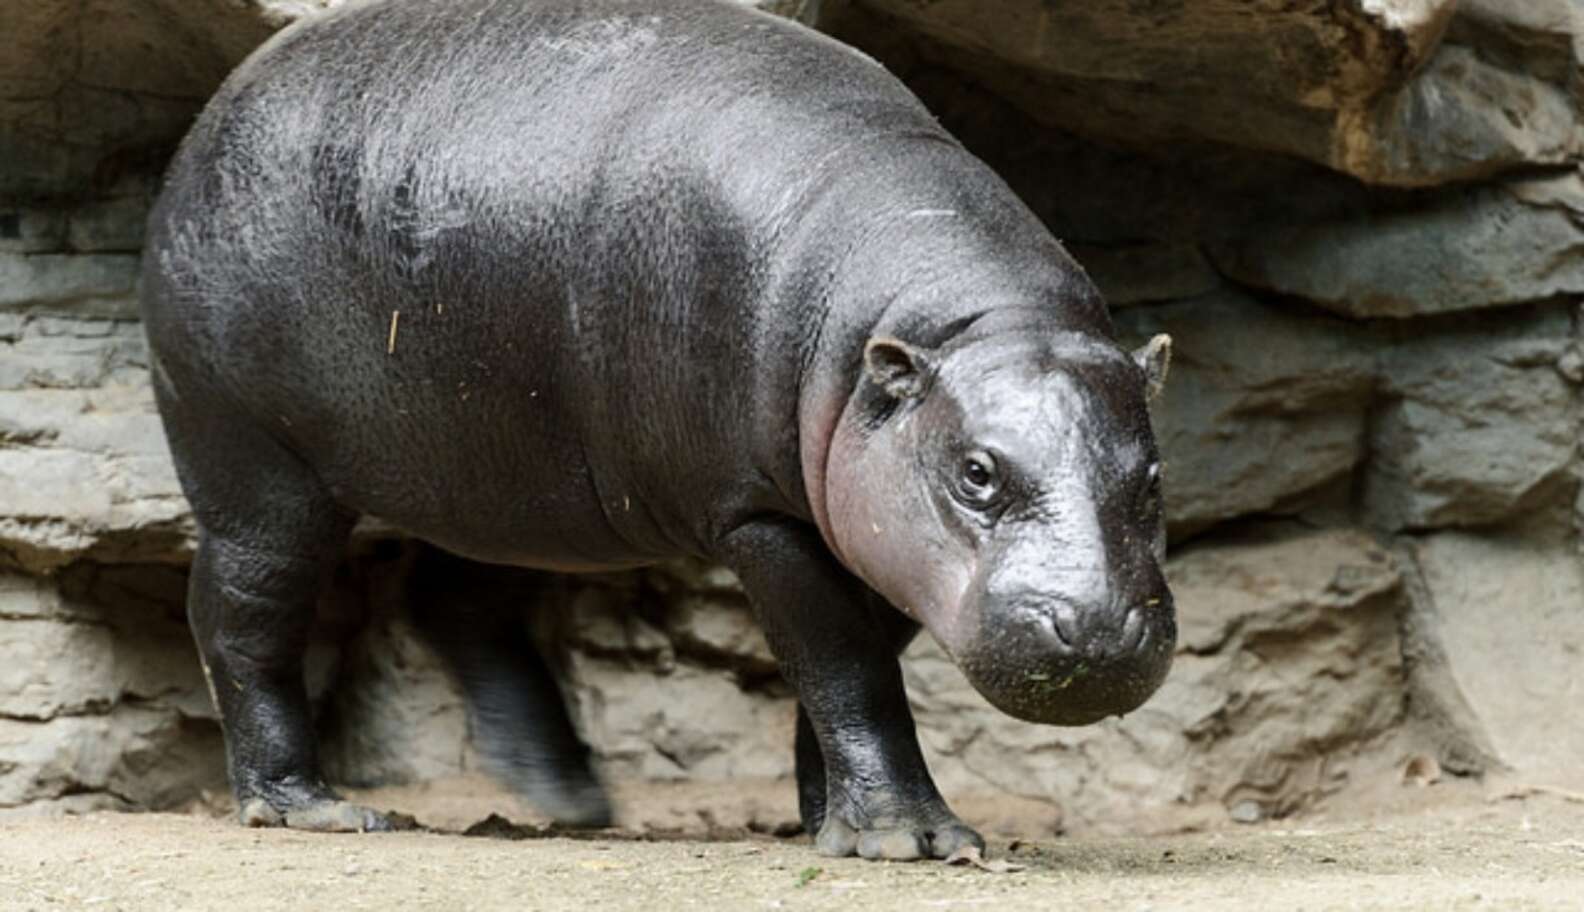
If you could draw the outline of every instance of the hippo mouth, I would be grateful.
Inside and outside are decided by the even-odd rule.
[[[999,710],[1025,721],[1071,727],[1091,724],[1112,715],[1120,716],[1139,707],[1157,690],[1167,674],[1175,648],[1176,624],[1169,606],[1161,601],[1133,608],[1104,635],[1087,634],[1076,620],[1081,612],[1072,605],[1031,606],[1001,613],[994,625],[982,625],[969,642],[949,651],[974,688]]]

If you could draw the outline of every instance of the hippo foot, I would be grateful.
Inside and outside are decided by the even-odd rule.
[[[558,825],[570,828],[599,829],[613,825],[613,810],[605,789],[590,764],[585,750],[565,750],[558,752],[538,752],[524,746],[536,732],[517,725],[496,724],[496,731],[487,731],[479,743],[488,769],[535,808],[548,816]],[[575,738],[567,722],[564,737],[568,740]],[[521,734],[514,741],[503,736],[508,733]],[[496,713],[485,718],[499,719],[506,714]],[[516,713],[506,718],[515,719],[528,714]]]
[[[518,780],[513,783],[530,803],[547,815],[559,826],[574,828],[597,829],[613,825],[612,807],[603,787],[591,778],[576,782],[563,782],[526,784]]]
[[[261,798],[252,798],[242,803],[239,815],[242,824],[249,827],[280,827],[319,832],[384,832],[398,829],[396,823],[387,815],[369,808],[341,800],[326,801],[293,808],[283,813],[272,807]]]
[[[326,786],[303,789],[279,789],[274,801],[258,795],[247,796],[239,801],[239,820],[245,827],[279,827],[318,832],[383,832],[412,827],[411,820],[400,815],[387,814],[343,800]]]
[[[949,812],[928,820],[878,819],[866,827],[858,827],[834,814],[828,814],[815,840],[816,850],[823,855],[837,857],[857,855],[866,859],[877,860],[908,861],[929,858],[944,859],[960,848],[971,845],[983,850],[985,846],[983,838]]]

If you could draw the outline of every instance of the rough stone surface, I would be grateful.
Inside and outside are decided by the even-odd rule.
[[[1249,5],[1237,0],[1200,0],[1162,5],[1113,0],[1079,5],[1054,5],[1027,0],[913,2],[909,0],[861,0],[859,5],[893,16],[953,50],[957,61],[1036,116],[1053,123],[1136,142],[1143,138],[1200,137],[1337,164],[1341,117],[1405,80],[1434,49],[1456,4],[1440,0]]]
[[[1218,290],[1223,283],[1215,268],[1196,246],[1182,242],[1165,242],[1112,246],[1080,243],[1068,243],[1068,249],[1098,286],[1112,308],[1201,297]]]
[[[477,768],[468,750],[468,719],[458,686],[451,680],[435,655],[400,617],[387,617],[373,623],[349,646],[338,667],[338,678],[327,698],[322,741],[322,758],[327,774],[338,782],[364,786],[395,782],[414,782],[444,777]]]
[[[33,572],[49,572],[78,559],[137,561],[180,559],[190,553],[191,516],[176,481],[145,375],[127,371],[119,379],[129,381],[82,388],[130,349],[141,350],[140,328],[132,324],[108,335],[83,337],[80,323],[71,323],[54,343],[40,345],[41,353],[30,375],[63,378],[65,388],[35,388],[24,378],[20,389],[0,387],[0,504],[0,566],[9,565]],[[0,375],[12,364],[0,361]]]
[[[1244,283],[1300,298],[1354,317],[1408,317],[1532,302],[1570,294],[1584,294],[1584,179],[1576,174],[1449,190],[1397,211],[1354,213],[1340,220],[1287,227],[1272,225],[1240,237],[1213,255],[1218,269]]]
[[[102,714],[60,717],[42,722],[0,718],[0,791],[0,808],[91,794],[130,809],[171,807],[192,799],[200,788],[224,788],[225,775],[219,729],[212,723],[194,725],[170,710],[123,705]]]
[[[1230,290],[1184,301],[1123,311],[1116,316],[1124,338],[1139,343],[1162,331],[1173,336],[1173,361],[1167,387],[1154,412],[1155,429],[1162,449],[1169,524],[1176,533],[1194,532],[1227,517],[1263,512],[1348,474],[1365,456],[1366,409],[1373,384],[1372,346],[1367,334],[1344,322],[1314,313],[1264,303]]]
[[[790,776],[793,703],[778,679],[762,634],[753,624],[737,581],[729,572],[692,561],[638,573],[593,577],[569,586],[548,576],[533,605],[523,607],[562,678],[575,719],[610,777],[620,780],[641,779],[719,781]],[[422,781],[481,769],[468,741],[469,723],[459,690],[403,615],[411,567],[399,561],[357,571],[362,582],[339,588],[330,601],[366,600],[371,617],[328,659],[336,680],[324,682],[326,704],[321,726],[327,766],[338,780],[359,784]],[[349,611],[344,605],[325,605],[326,611]]]
[[[1578,781],[1579,756],[1584,756],[1584,726],[1577,725],[1579,701],[1584,698],[1584,569],[1571,544],[1539,537],[1446,531],[1414,543],[1409,550],[1422,574],[1427,598],[1420,606],[1422,631],[1445,661],[1454,700],[1466,712],[1465,731],[1526,781]]]
[[[0,197],[27,199],[91,193],[129,172],[145,172],[160,162],[228,71],[280,25],[326,3],[253,0],[74,0],[13,4],[5,16],[9,39],[0,55],[0,159],[8,164],[0,174]]]
[[[565,604],[540,607],[557,613],[548,620],[560,630],[556,640],[569,702],[610,777],[713,781],[740,777],[773,778],[790,775],[793,704],[783,687],[762,687],[774,667],[760,633],[749,627],[739,587],[729,574],[685,564],[643,573],[640,586],[604,585],[572,591]]]
[[[794,702],[788,697],[769,698],[741,688],[733,678],[711,669],[680,663],[665,671],[644,663],[572,653],[568,669],[572,703],[607,775],[620,779],[729,781],[736,778],[783,778],[792,773],[791,738],[795,716]]]
[[[1571,502],[1580,426],[1578,386],[1562,374],[1562,363],[1574,348],[1572,320],[1568,307],[1553,307],[1477,319],[1459,319],[1434,336],[1397,331],[1381,350],[1381,398],[1375,405],[1370,435],[1372,456],[1365,478],[1365,505],[1374,526],[1392,529],[1417,529],[1488,524]]]
[[[0,809],[41,802],[61,810],[104,806],[167,807],[191,800],[203,789],[224,787],[224,766],[219,732],[180,610],[181,572],[165,568],[80,568],[54,581],[0,574],[0,718]]]
[[[1017,0],[983,3],[966,0],[853,0],[860,13],[876,13],[931,39],[926,54],[974,76],[1043,122],[1133,145],[1210,141],[1308,159],[1376,184],[1424,186],[1487,176],[1537,163],[1564,163],[1584,149],[1572,37],[1580,32],[1577,6],[1564,0],[1519,5],[1496,0],[1460,4],[1446,0],[1265,4],[1213,0],[1148,5],[1122,0],[1067,6]],[[854,29],[855,35],[885,27],[871,24]]]
[[[1584,106],[1577,74],[1583,55],[1577,36],[1584,33],[1584,9],[1571,0],[1460,0],[1443,44],[1419,73],[1400,90],[1382,95],[1367,112],[1351,113],[1344,119],[1342,159],[1347,170],[1377,182],[1419,185],[1486,176],[1505,170],[1568,163],[1584,152],[1580,113]]]
[[[779,674],[774,657],[735,576],[728,570],[693,561],[671,563],[645,575],[646,583],[663,597],[662,627],[678,653],[699,663],[730,669],[741,679],[751,682],[775,680]]]

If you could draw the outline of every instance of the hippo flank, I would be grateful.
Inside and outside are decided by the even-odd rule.
[[[382,829],[385,816],[341,800],[321,778],[301,669],[316,598],[357,517],[371,514],[444,551],[437,574],[498,567],[610,571],[695,554],[737,573],[799,702],[796,750],[801,813],[821,852],[891,858],[938,856],[983,840],[948,809],[925,769],[896,658],[922,624],[993,705],[1030,721],[1077,726],[1136,708],[1163,680],[1175,645],[1174,605],[1164,578],[1160,462],[1145,405],[1167,366],[1164,337],[1134,354],[1118,348],[1101,294],[1033,214],[877,63],[834,41],[785,20],[713,0],[386,0],[354,3],[280,32],[228,78],[181,146],[151,220],[142,287],[156,393],[180,478],[200,527],[187,610],[225,730],[230,776],[245,823],[321,829]],[[519,631],[479,622],[466,586],[436,585],[426,623],[461,676],[477,718],[505,726],[484,747],[515,785],[562,821],[602,825],[612,813],[551,677]]]

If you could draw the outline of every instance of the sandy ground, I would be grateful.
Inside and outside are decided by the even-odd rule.
[[[1317,817],[1167,836],[1141,837],[1072,836],[1020,841],[992,839],[991,856],[1023,867],[1003,874],[933,862],[889,864],[819,858],[805,840],[695,825],[686,832],[627,830],[574,838],[541,835],[531,828],[496,826],[494,836],[463,836],[455,825],[485,808],[487,797],[427,790],[405,801],[433,830],[387,834],[325,836],[279,830],[248,830],[209,814],[110,814],[13,821],[0,826],[0,909],[393,910],[458,909],[864,909],[1103,909],[1107,910],[1584,909],[1584,805],[1577,796],[1537,795],[1496,800],[1490,787],[1433,787],[1334,819]],[[375,792],[372,801],[405,796]]]

